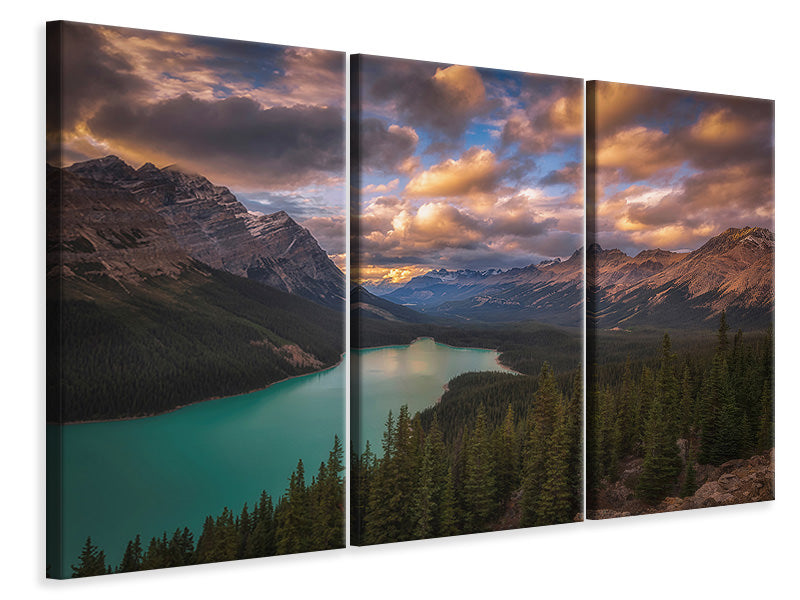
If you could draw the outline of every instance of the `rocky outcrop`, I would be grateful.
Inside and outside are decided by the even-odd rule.
[[[227,188],[214,185],[203,176],[184,172],[172,166],[160,169],[151,163],[146,163],[136,171],[115,156],[73,164],[67,170],[84,178],[117,186],[131,194],[142,204],[160,215],[178,244],[189,256],[212,267],[261,282],[286,292],[293,293],[332,307],[341,307],[344,300],[344,277],[308,230],[302,227],[283,211],[268,215],[257,215],[249,212]]]
[[[648,514],[774,500],[774,448],[767,452],[745,459],[731,460],[719,466],[697,464],[695,468],[698,488],[694,494],[684,498],[669,496],[656,505],[649,505],[636,498],[633,491],[641,471],[642,459],[629,458],[621,464],[621,477],[615,482],[604,481],[600,490],[594,493],[591,504],[595,507],[587,513],[590,519],[602,519],[644,514]]]
[[[166,276],[175,278],[188,268],[193,268],[194,262],[171,234],[165,220],[157,213],[144,206],[129,192],[114,185],[97,180],[82,178],[58,168],[48,167],[47,180],[47,209],[48,217],[47,240],[47,257],[48,277],[76,278],[98,283],[113,281],[123,287],[144,281],[147,277]]]

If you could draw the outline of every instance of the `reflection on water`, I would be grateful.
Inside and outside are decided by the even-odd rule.
[[[353,353],[354,366],[359,378],[359,420],[357,431],[352,432],[362,451],[368,439],[374,452],[379,450],[385,422],[390,409],[396,417],[399,408],[406,403],[412,414],[433,404],[443,393],[443,386],[456,375],[473,371],[499,371],[505,369],[497,363],[498,352],[492,350],[464,348],[458,348],[436,343],[431,338],[422,338],[409,345],[360,350]]]

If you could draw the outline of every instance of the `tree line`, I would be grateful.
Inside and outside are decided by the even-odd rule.
[[[733,459],[747,458],[774,446],[774,342],[771,328],[758,339],[746,339],[741,329],[731,338],[725,312],[722,311],[713,350],[688,352],[680,356],[673,351],[669,333],[663,336],[657,361],[635,361],[629,357],[624,364],[598,365],[589,384],[587,403],[589,462],[587,466],[590,496],[606,482],[618,480],[620,461],[629,456],[643,458],[642,471],[634,490],[637,497],[648,503],[657,503],[668,495],[688,496],[696,491],[695,463],[717,465]],[[680,457],[678,440],[685,440],[685,456]]]
[[[307,484],[302,460],[298,461],[296,470],[291,474],[285,494],[276,502],[264,490],[251,509],[245,504],[237,516],[227,506],[217,517],[207,516],[197,541],[189,527],[177,528],[170,537],[165,531],[160,537],[153,537],[145,546],[140,535],[128,541],[120,563],[114,567],[107,561],[105,553],[88,536],[76,564],[71,566],[73,578],[114,573],[120,573],[330,549],[345,547],[343,452],[341,441],[336,435],[328,460],[321,463],[316,476]]]
[[[411,416],[404,405],[396,417],[389,412],[378,456],[367,441],[363,453],[351,452],[353,483],[351,487],[351,538],[354,544],[366,545],[573,521],[581,509],[582,487],[582,447],[581,443],[582,385],[580,369],[572,373],[564,387],[546,362],[537,377],[492,373],[472,373],[453,380],[438,405]]]
[[[297,363],[277,348],[294,343],[327,367],[337,363],[343,350],[343,314],[300,297],[196,263],[196,271],[188,270],[177,280],[155,277],[123,294],[117,284],[66,279],[61,284],[62,295],[48,297],[47,418],[49,422],[66,422],[146,416],[205,399],[240,394],[292,376],[306,374],[320,367]]]

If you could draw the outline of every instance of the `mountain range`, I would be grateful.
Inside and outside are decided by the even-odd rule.
[[[583,315],[582,311],[583,265],[582,250],[577,250],[569,259],[545,261],[536,265],[506,270],[494,269],[479,271],[465,269],[454,271],[437,269],[411,279],[404,285],[382,296],[382,298],[428,315],[458,320],[493,322],[536,320],[560,325],[579,326]]]
[[[647,249],[632,257],[618,249],[605,250],[595,243],[587,251],[587,278],[589,282],[587,309],[590,318],[599,328],[654,327],[704,327],[724,309],[739,327],[760,327],[770,323],[774,310],[774,234],[765,228],[730,228],[691,252],[675,252],[659,249]],[[367,318],[423,323],[425,318],[451,321],[504,322],[533,320],[556,325],[579,325],[582,318],[583,251],[578,250],[568,259],[547,261],[521,268],[482,271],[437,269],[413,278],[400,287],[379,295],[360,289],[356,308]]]
[[[48,421],[60,422],[122,418],[154,414],[208,398],[228,396],[260,388],[273,382],[330,366],[339,361],[343,349],[343,276],[308,232],[283,212],[261,217],[249,214],[228,191],[199,176],[146,165],[136,171],[114,156],[65,168],[47,167],[47,215]]]
[[[679,327],[704,326],[716,319],[722,310],[726,310],[729,321],[743,327],[760,327],[770,323],[774,314],[774,234],[764,227],[730,228],[709,240],[699,248],[691,252],[678,253],[661,250],[646,250],[631,258],[617,249],[605,250],[596,244],[590,246],[587,255],[587,273],[589,280],[595,282],[588,290],[588,315],[601,328],[638,326]]]
[[[90,181],[108,184],[129,193],[141,204],[161,216],[175,242],[191,257],[211,267],[267,284],[277,289],[299,295],[333,308],[342,308],[344,301],[344,276],[318,244],[310,232],[298,224],[284,210],[268,215],[257,215],[248,211],[227,188],[215,185],[203,176],[184,172],[172,166],[159,169],[149,162],[135,170],[114,155],[74,164],[65,171]]]

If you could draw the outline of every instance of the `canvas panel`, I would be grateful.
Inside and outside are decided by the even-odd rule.
[[[58,579],[344,547],[344,324],[345,66],[343,53],[66,22],[48,23],[47,290],[48,576]]]
[[[351,541],[355,546],[567,522],[582,519],[582,425],[581,326],[583,318],[583,81],[576,79],[371,56],[352,58],[351,291],[352,355],[351,392]]]
[[[774,105],[772,101],[597,81],[588,83],[587,256],[587,513],[590,518],[604,518],[769,500],[774,499]]]

